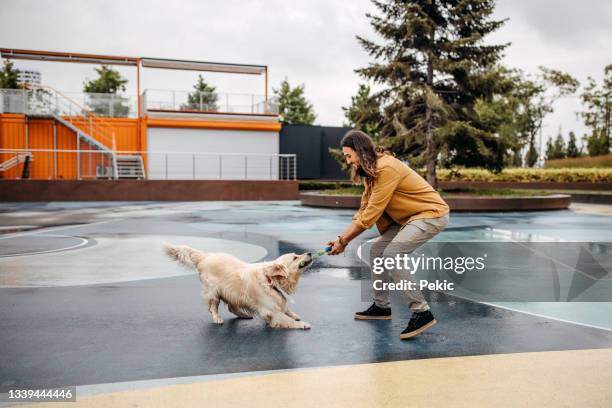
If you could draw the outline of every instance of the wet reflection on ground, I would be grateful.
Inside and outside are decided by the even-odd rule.
[[[355,322],[352,314],[369,306],[361,300],[361,281],[365,277],[356,251],[361,242],[377,236],[373,229],[349,246],[346,255],[320,257],[302,278],[293,309],[314,326],[310,331],[269,330],[261,320],[237,320],[222,307],[223,326],[214,325],[199,296],[200,288],[197,277],[164,258],[159,244],[163,241],[191,245],[201,250],[230,252],[248,261],[270,260],[285,252],[317,251],[349,224],[353,211],[305,208],[295,203],[69,203],[0,205],[0,226],[33,226],[31,230],[0,235],[0,277],[0,286],[30,286],[26,288],[0,288],[0,393],[13,386],[87,384],[196,375],[450,356],[546,350],[612,347],[612,332],[565,323],[546,317],[539,317],[431,292],[432,307],[440,323],[413,341],[403,342],[398,338],[411,313],[393,297],[393,321]],[[576,240],[610,240],[611,218],[561,211],[545,213],[465,214],[453,215],[449,227],[435,239],[439,241]],[[48,356],[62,355],[61,364]],[[67,236],[65,242],[50,236]],[[49,249],[55,252],[27,255]],[[600,303],[597,310],[610,310]],[[91,244],[75,247],[83,240]]]

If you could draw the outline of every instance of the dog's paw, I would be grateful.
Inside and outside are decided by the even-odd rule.
[[[299,322],[302,323],[302,327],[301,328],[305,330],[307,330],[311,328],[311,324],[307,322]]]
[[[224,323],[224,320],[222,318],[218,317],[219,318],[213,318],[213,322],[220,325]]]

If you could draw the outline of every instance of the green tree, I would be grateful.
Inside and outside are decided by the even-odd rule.
[[[188,99],[187,104],[182,105],[180,109],[192,109],[206,111],[218,111],[219,109],[217,103],[219,94],[215,93],[216,87],[211,86],[206,82],[201,74],[198,77],[197,83],[194,86],[194,91],[188,94]]]
[[[494,9],[494,0],[372,0],[380,15],[368,14],[372,27],[383,40],[382,45],[358,36],[360,43],[376,61],[357,71],[361,76],[387,86],[380,94],[387,122],[383,135],[394,152],[399,155],[421,156],[426,164],[426,172],[429,183],[436,186],[436,168],[439,155],[444,152],[451,164],[470,164],[478,162],[492,168],[501,166],[499,152],[503,150],[497,138],[481,126],[474,108],[479,99],[490,100],[496,91],[496,77],[489,72],[501,57],[501,53],[507,45],[487,45],[484,41],[485,37],[499,28],[504,22],[490,19]]]
[[[378,139],[384,122],[381,110],[380,102],[376,95],[370,95],[371,90],[369,86],[365,84],[359,84],[359,88],[357,94],[351,97],[351,105],[347,107],[342,107],[347,121],[343,126],[359,129],[363,131],[374,139]]]
[[[303,84],[294,88],[291,87],[286,78],[280,85],[279,89],[272,89],[275,95],[278,99],[279,113],[281,122],[288,124],[303,124],[312,125],[316,118],[312,104],[308,101],[304,95],[304,86]]]
[[[501,162],[505,165],[520,166],[522,162],[521,150],[525,144],[523,130],[524,118],[521,114],[520,86],[521,76],[520,71],[508,69],[502,66],[498,66],[489,74],[497,76],[496,83],[497,93],[490,99],[479,98],[476,102],[474,108],[479,123],[485,130],[499,139],[499,148],[497,153],[502,156]]]
[[[609,153],[610,149],[611,141],[610,141],[612,125],[612,64],[608,64],[604,70],[604,78],[600,86],[592,77],[588,77],[588,83],[580,97],[585,105],[586,110],[580,113],[585,123],[592,131],[591,136],[589,137],[591,148],[588,149],[590,155],[605,154]]]
[[[561,159],[567,157],[566,147],[565,146],[565,142],[563,138],[561,130],[560,129],[553,145],[553,159]]]
[[[577,142],[575,134],[572,130],[569,133],[569,138],[567,148],[567,157],[572,158],[579,157],[581,154],[580,150],[577,145]]]
[[[118,90],[124,92],[126,89],[125,85],[128,81],[116,70],[104,65],[95,69],[98,75],[97,79],[91,80],[84,82],[83,91],[90,94],[86,96],[86,103],[93,113],[100,116],[127,117],[130,109],[127,98],[117,94]],[[100,95],[95,94],[111,94],[114,96]]]
[[[554,145],[551,137],[550,136],[547,140],[545,154],[546,160],[553,160],[554,158]]]
[[[586,145],[587,152],[589,156],[595,156],[607,154],[609,153],[609,140],[606,136],[604,132],[600,130],[598,131],[593,130],[593,132],[589,135],[584,135],[583,139]]]
[[[18,71],[14,67],[13,62],[5,58],[2,70],[0,70],[0,89],[20,89],[20,85],[18,79]]]
[[[539,71],[534,79],[526,78],[521,72],[521,78],[517,83],[517,87],[516,96],[519,102],[519,110],[518,131],[521,135],[520,139],[528,146],[525,158],[526,165],[530,167],[534,166],[537,161],[538,156],[536,142],[536,137],[541,130],[543,122],[546,116],[553,111],[553,105],[556,100],[562,96],[569,95],[575,92],[579,85],[578,81],[568,74],[557,70],[539,67]]]
[[[126,89],[125,84],[128,82],[127,79],[123,78],[119,72],[107,66],[103,65],[100,67],[95,69],[95,70],[99,76],[98,78],[84,83],[83,91],[90,93],[110,93],[115,94],[119,91],[125,91]]]

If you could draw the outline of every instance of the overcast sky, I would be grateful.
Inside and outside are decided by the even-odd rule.
[[[314,106],[318,125],[341,125],[344,119],[341,107],[348,106],[360,80],[353,70],[365,66],[371,61],[355,39],[356,34],[376,40],[365,14],[374,10],[369,0],[317,0],[295,1],[279,0],[171,1],[25,0],[0,0],[0,47],[25,49],[168,58],[267,65],[270,73],[270,87],[276,87],[285,76],[292,85],[305,84],[305,93]],[[565,0],[498,0],[496,18],[510,18],[506,25],[490,37],[490,42],[512,42],[505,55],[505,64],[534,74],[540,65],[568,71],[584,84],[589,75],[601,81],[604,66],[612,62],[612,0],[587,0],[580,2]],[[80,92],[84,79],[96,77],[92,65],[16,61],[17,66],[41,70],[44,83],[60,90]],[[555,105],[555,112],[546,119],[544,135],[555,135],[561,125],[565,134],[572,129],[580,135],[586,130],[574,113],[581,108],[577,97],[564,99]],[[148,69],[143,73],[143,88],[190,90],[198,73]],[[263,77],[239,76],[206,73],[205,78],[221,92],[263,94],[264,84]],[[119,69],[129,79],[128,92],[135,94],[135,68]]]

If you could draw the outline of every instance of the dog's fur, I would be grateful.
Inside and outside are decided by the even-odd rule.
[[[178,262],[187,268],[197,270],[202,286],[202,297],[212,316],[214,323],[223,324],[223,320],[219,314],[218,308],[221,301],[226,303],[230,312],[241,318],[251,318],[257,315],[261,317],[273,328],[310,329],[310,324],[304,321],[288,307],[286,293],[291,294],[295,292],[301,273],[312,264],[312,257],[310,253],[298,255],[292,253],[283,255],[271,262],[249,264],[231,255],[223,253],[203,253],[187,246],[165,244],[164,249],[169,258]]]

